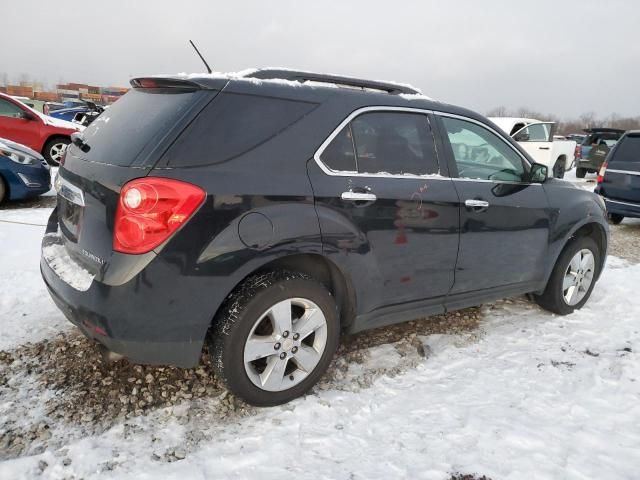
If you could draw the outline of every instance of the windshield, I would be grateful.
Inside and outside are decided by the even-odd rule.
[[[113,165],[128,166],[133,165],[146,147],[156,145],[183,116],[188,113],[198,98],[202,98],[202,91],[188,91],[176,89],[132,89],[90,124],[83,133],[83,140],[90,148],[84,156],[91,161]]]

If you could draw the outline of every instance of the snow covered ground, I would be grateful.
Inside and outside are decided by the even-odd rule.
[[[552,315],[520,298],[482,307],[479,331],[455,334],[417,336],[425,356],[413,355],[410,364],[398,342],[367,348],[360,362],[349,363],[340,388],[317,388],[312,394],[281,407],[249,411],[245,416],[217,417],[202,412],[202,399],[186,400],[114,423],[101,433],[84,435],[72,421],[48,420],[60,439],[68,431],[68,442],[47,444],[38,452],[15,458],[0,450],[0,478],[64,478],[173,479],[249,478],[344,479],[399,478],[447,479],[457,473],[501,479],[630,479],[640,477],[640,300],[640,265],[612,256],[587,306],[567,318]],[[51,302],[39,276],[39,244],[50,208],[0,210],[0,354],[73,330]],[[30,417],[44,417],[48,414],[37,405],[66,392],[40,386],[41,397],[33,397],[33,377],[20,374],[1,380],[8,366],[0,361],[0,439],[26,402]],[[371,385],[357,386],[365,371],[384,370],[398,365],[394,375],[380,374]],[[215,405],[223,400],[216,395],[203,401]],[[588,189],[594,184],[572,179]],[[640,223],[631,224],[640,236]]]

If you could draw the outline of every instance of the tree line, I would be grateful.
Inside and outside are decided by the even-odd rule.
[[[557,116],[553,114],[547,114],[535,111],[526,107],[522,107],[516,110],[510,110],[503,106],[499,106],[490,110],[485,115],[489,117],[517,117],[532,118],[544,121],[551,121],[557,123],[556,134],[563,135],[574,133],[582,133],[583,129],[588,128],[601,127],[618,128],[624,130],[640,130],[640,116],[632,117],[626,117],[613,113],[605,117],[599,117],[593,112],[587,112],[582,114],[576,118],[568,119],[561,119]]]

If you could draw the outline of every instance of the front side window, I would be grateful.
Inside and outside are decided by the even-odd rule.
[[[552,124],[546,123],[539,123],[537,124],[532,124],[518,132],[514,139],[519,142],[549,142],[551,138]]]
[[[0,116],[4,117],[21,118],[23,115],[23,110],[17,106],[10,102],[0,98]]]
[[[424,175],[439,173],[434,141],[427,115],[401,112],[380,112],[363,113],[346,125],[322,153],[321,160],[331,169],[337,171],[356,172],[362,174]]]
[[[441,117],[452,151],[460,178],[476,179],[498,181],[525,181],[525,170],[522,158],[501,138],[489,130],[473,122],[447,117]]]

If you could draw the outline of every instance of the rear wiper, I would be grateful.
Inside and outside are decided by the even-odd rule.
[[[91,148],[84,140],[83,136],[81,132],[76,132],[71,135],[71,142],[78,147],[84,152],[87,153]]]

